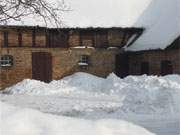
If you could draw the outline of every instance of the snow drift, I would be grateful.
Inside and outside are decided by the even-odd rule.
[[[151,114],[158,113],[163,114],[168,113],[180,113],[180,105],[179,107],[180,99],[180,75],[171,75],[163,77],[151,76],[145,76],[147,75],[139,76],[129,76],[124,79],[120,79],[114,74],[110,74],[106,79],[97,77],[86,73],[76,73],[70,76],[69,76],[57,81],[53,81],[49,84],[34,80],[30,80],[28,79],[21,82],[11,87],[6,89],[4,92],[11,94],[23,94],[36,96],[52,95],[84,98],[97,97],[110,97],[109,99],[117,98],[121,105],[119,111],[127,113],[132,113]]]
[[[3,135],[57,135],[118,135],[150,135],[154,135],[145,129],[128,122],[119,120],[108,119],[104,119],[95,121],[79,119],[53,115],[42,113],[41,112],[30,109],[25,109],[14,107],[4,103],[0,102],[0,107],[1,105],[0,111],[1,115],[0,124],[0,134]]]

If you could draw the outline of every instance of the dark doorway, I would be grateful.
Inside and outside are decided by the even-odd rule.
[[[52,57],[50,53],[42,52],[35,52],[33,53],[32,54],[32,77],[33,79],[42,81],[46,82],[50,82],[52,79]]]
[[[166,61],[162,61],[161,64],[161,75],[164,75],[173,74],[173,66],[171,61],[165,60]]]
[[[148,75],[149,75],[149,63],[147,62],[142,62],[141,65],[141,75],[145,74]]]
[[[120,55],[116,55],[116,69],[115,69],[116,71],[116,75],[120,77],[126,77],[129,73],[129,68],[128,59],[128,55],[126,54],[118,54]]]

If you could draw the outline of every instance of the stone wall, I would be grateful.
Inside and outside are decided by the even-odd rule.
[[[161,61],[167,60],[172,62],[173,69],[173,73],[176,74],[180,74],[180,50],[176,49],[178,50],[174,50],[154,51],[148,51],[142,52],[136,53],[138,52],[133,53],[129,53],[129,74],[134,75],[140,75],[141,73],[141,63],[144,62],[148,62],[149,64],[149,74],[154,75],[160,75],[161,73]]]
[[[13,66],[8,68],[6,67],[1,67],[1,73],[0,71],[1,81],[1,88],[3,88],[14,84],[27,78],[32,78],[32,52],[47,52],[51,53],[52,57],[52,66],[53,64],[52,71],[52,75],[53,79],[59,79],[67,75],[69,75],[75,72],[85,72],[93,74],[98,76],[105,77],[109,74],[115,71],[115,55],[120,51],[117,49],[107,49],[81,48],[73,48],[69,49],[55,48],[1,48],[1,55],[8,54],[13,56]],[[88,55],[90,59],[89,67],[88,65],[86,69],[82,68],[78,65],[79,59],[81,55]]]

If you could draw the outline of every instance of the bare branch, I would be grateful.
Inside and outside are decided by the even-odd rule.
[[[21,21],[23,17],[25,17],[31,15],[37,16],[44,20],[44,22],[47,26],[47,23],[55,24],[57,27],[61,26],[62,22],[61,16],[62,12],[69,11],[69,8],[65,5],[64,0],[58,0],[60,1],[55,4],[50,2],[52,1],[50,0],[0,0],[0,24],[5,24],[9,21],[13,20],[17,21]]]

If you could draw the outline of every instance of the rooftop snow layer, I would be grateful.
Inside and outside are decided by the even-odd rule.
[[[145,32],[143,34],[133,45],[128,48],[126,50],[133,51],[149,50],[156,49],[164,49],[172,43],[176,38],[180,36],[180,10],[179,12],[180,6],[180,0],[150,0],[151,2],[143,13],[136,22],[135,26],[137,25],[141,25],[146,28]]]
[[[142,36],[131,46],[125,49],[131,51],[136,51],[152,49],[164,49],[174,41],[180,34],[180,14],[179,10],[180,0],[97,0],[78,0],[74,1],[70,0],[65,0],[66,4],[71,10],[67,12],[64,12],[61,16],[63,23],[63,27],[73,27],[73,28],[77,27],[81,28],[94,27],[102,27],[106,28],[113,27],[142,27],[146,29]],[[37,25],[44,26],[44,22],[37,17],[27,17],[23,19],[23,22],[10,22],[9,25]],[[53,27],[53,24],[48,24],[48,27]]]

